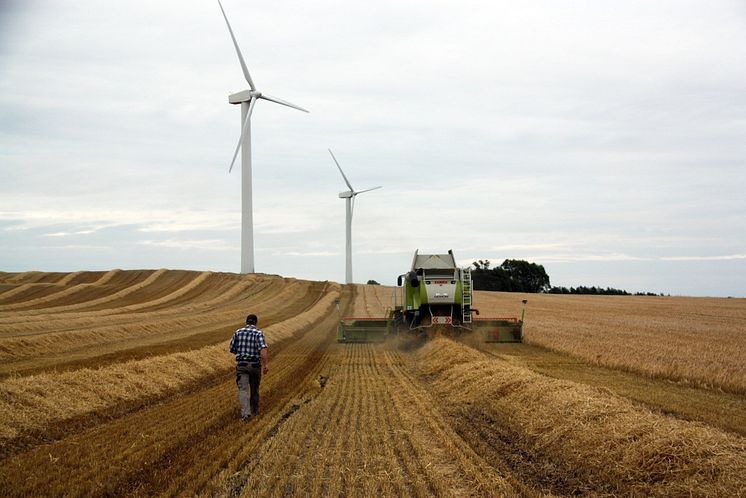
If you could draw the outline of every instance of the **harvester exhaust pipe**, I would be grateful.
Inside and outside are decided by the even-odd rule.
[[[414,271],[410,271],[407,275],[407,279],[412,287],[415,288],[419,287],[420,283],[416,273]]]

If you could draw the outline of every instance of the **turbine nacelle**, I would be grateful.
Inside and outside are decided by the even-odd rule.
[[[248,101],[250,103],[260,99],[270,101],[284,106],[289,107],[308,113],[309,111],[301,107],[284,100],[263,93],[259,91],[249,89],[229,95],[229,103],[234,104],[241,104]]]
[[[338,194],[339,196],[339,198],[350,198],[354,197],[355,194],[356,196],[355,192],[349,191],[345,191],[347,192],[342,192]]]
[[[251,90],[247,89],[242,91],[228,95],[229,103],[234,104],[239,104],[243,102],[247,102],[254,98],[259,98],[262,96],[261,92]]]

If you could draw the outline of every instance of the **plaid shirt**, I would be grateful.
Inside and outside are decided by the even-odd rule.
[[[229,351],[235,354],[237,361],[244,361],[248,360],[259,361],[259,354],[261,349],[267,348],[267,346],[263,332],[252,325],[248,325],[239,329],[235,332],[231,339]]]

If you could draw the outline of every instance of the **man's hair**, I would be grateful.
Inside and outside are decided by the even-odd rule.
[[[246,318],[246,324],[249,325],[256,325],[258,321],[257,316],[254,314],[249,314]]]

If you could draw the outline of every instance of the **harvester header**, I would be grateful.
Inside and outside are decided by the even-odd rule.
[[[392,297],[392,305],[387,311],[385,317],[364,319],[342,319],[338,331],[338,341],[343,342],[380,342],[389,336],[405,334],[419,335],[437,331],[452,335],[459,335],[464,333],[477,334],[486,342],[522,342],[523,315],[520,319],[514,317],[502,318],[475,318],[480,313],[473,306],[473,291],[470,267],[459,268],[451,249],[446,254],[421,254],[415,251],[410,270],[398,276],[397,285]]]

